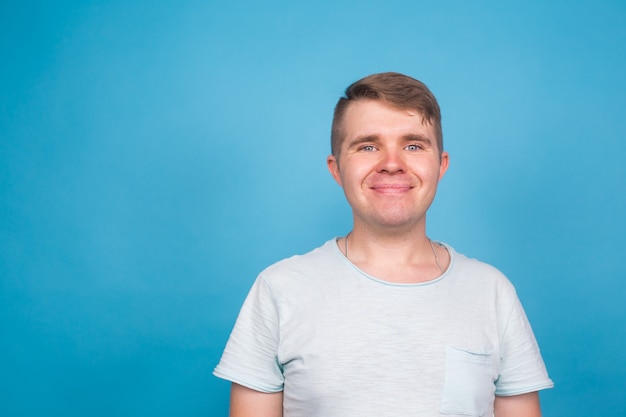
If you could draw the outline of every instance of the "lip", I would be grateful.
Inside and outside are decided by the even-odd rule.
[[[413,188],[407,184],[376,184],[369,187],[373,190],[380,193],[404,193],[409,191]]]

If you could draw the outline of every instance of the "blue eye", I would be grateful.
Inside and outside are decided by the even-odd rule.
[[[406,147],[407,150],[412,151],[416,151],[421,149],[421,147],[419,145],[415,144],[411,144]]]
[[[377,149],[372,145],[365,145],[361,147],[360,150],[368,152],[374,151]]]

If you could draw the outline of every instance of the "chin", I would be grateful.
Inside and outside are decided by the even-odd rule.
[[[377,219],[376,223],[378,223],[382,227],[390,229],[401,229],[413,226],[417,224],[416,218],[410,217],[386,217]]]

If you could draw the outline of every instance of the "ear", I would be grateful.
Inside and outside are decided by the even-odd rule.
[[[448,152],[443,151],[441,155],[440,164],[439,180],[441,180],[448,168],[449,164],[449,156]]]
[[[331,155],[330,154],[327,158],[327,166],[329,171],[331,175],[340,186],[342,186],[342,184],[340,172],[338,162],[335,156]]]

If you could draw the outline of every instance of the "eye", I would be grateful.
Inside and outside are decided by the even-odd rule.
[[[406,149],[410,151],[417,151],[423,149],[421,145],[417,144],[409,144],[411,145],[407,145]]]
[[[376,150],[375,146],[371,145],[364,145],[358,149],[361,151],[370,152],[372,152]]]

